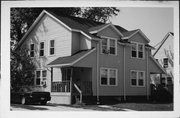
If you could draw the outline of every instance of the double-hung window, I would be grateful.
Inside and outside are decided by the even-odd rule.
[[[115,56],[116,52],[116,40],[112,39],[109,39],[110,45],[109,46],[110,54],[114,54]]]
[[[108,43],[106,38],[103,38],[102,41],[102,53],[106,53],[104,54],[108,53]]]
[[[101,74],[100,83],[101,86],[116,86],[117,84],[117,69],[107,68],[101,68],[100,71]]]
[[[34,45],[35,44],[30,44],[30,57],[34,57],[34,51],[35,53]]]
[[[117,40],[116,39],[108,38],[102,38],[101,45],[101,53],[106,54],[116,55],[117,49]]]
[[[163,66],[164,68],[168,68],[168,58],[163,58]]]
[[[44,42],[40,42],[40,48],[39,52],[40,50],[39,54],[40,56],[44,56]]]
[[[144,44],[138,43],[133,42],[131,48],[131,57],[136,58],[144,58]]]
[[[50,50],[49,54],[52,55],[54,55],[55,51],[55,40],[50,40]]]
[[[38,85],[42,86],[46,85],[47,77],[47,71],[45,70],[37,70],[36,73],[36,79],[35,84]]]
[[[144,86],[145,78],[145,72],[143,71],[132,70],[131,73],[131,85],[133,86],[137,86],[141,87],[142,86],[143,87]]]

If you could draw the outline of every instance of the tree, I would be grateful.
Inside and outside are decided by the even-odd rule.
[[[18,86],[29,85],[33,85],[34,83],[34,74],[35,66],[28,53],[28,49],[24,48],[21,49],[17,51],[11,50],[11,60],[10,65],[11,63],[11,87],[14,88]]]

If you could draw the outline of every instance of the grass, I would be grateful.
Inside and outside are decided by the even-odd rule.
[[[69,105],[72,107],[81,108],[94,110],[101,111],[173,111],[173,103],[118,103],[120,104],[106,105]]]

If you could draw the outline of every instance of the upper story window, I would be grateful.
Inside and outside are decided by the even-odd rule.
[[[144,58],[144,44],[140,43],[137,43],[133,42],[131,48],[131,57],[136,58]]]
[[[30,44],[30,57],[34,57],[34,52],[35,52],[34,48],[34,44]]]
[[[163,61],[163,66],[164,68],[168,68],[168,58],[164,58]]]
[[[131,73],[131,85],[134,86],[144,86],[145,76],[145,72],[144,71],[140,71],[132,70]]]
[[[109,54],[116,55],[117,53],[116,54],[117,50],[117,44],[116,46],[117,40],[116,39],[106,38],[102,38],[101,45],[101,53],[105,54]]]
[[[101,68],[100,70],[101,76],[100,81],[100,85],[105,86],[116,86],[117,84],[117,69],[107,68]]]
[[[50,55],[54,55],[55,51],[55,41],[54,40],[50,40]]]
[[[44,42],[40,42],[40,48],[39,52],[40,50],[39,54],[40,56],[44,56]]]

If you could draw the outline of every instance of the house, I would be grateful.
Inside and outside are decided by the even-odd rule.
[[[170,87],[171,93],[173,93],[172,90],[173,92],[173,87],[172,87],[174,78],[173,75],[173,68],[174,64],[173,61],[174,53],[173,48],[173,44],[174,40],[173,42],[174,34],[172,32],[168,32],[163,39],[157,46],[157,48],[158,49],[154,50],[153,55],[154,57],[158,62],[164,69],[166,72],[166,74],[159,74],[155,76],[156,77],[154,78],[159,80],[156,80],[156,84],[160,84],[168,87],[169,89]]]
[[[144,96],[149,100],[150,92],[150,75],[153,74],[165,73],[164,69],[160,65],[151,54],[151,49],[154,49],[149,44],[150,41],[140,29],[129,31],[119,26],[108,23],[104,23],[96,22],[81,18],[67,16],[44,10],[35,21],[21,40],[16,49],[21,49],[28,46],[30,55],[34,61],[37,67],[35,74],[34,84],[37,86],[43,86],[45,91],[50,91],[52,99],[50,102],[64,104],[72,104],[74,96],[81,102],[84,98],[95,97],[98,103],[100,96],[113,96],[120,97],[125,100],[130,96]]]

